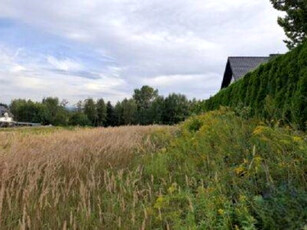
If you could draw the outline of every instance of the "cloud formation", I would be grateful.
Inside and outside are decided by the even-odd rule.
[[[172,92],[178,92],[200,99],[208,98],[219,90],[227,56],[242,55],[266,55],[273,53],[287,51],[282,41],[284,37],[282,29],[276,23],[277,13],[267,0],[252,1],[240,0],[229,1],[225,0],[178,0],[174,1],[154,0],[108,0],[104,1],[96,0],[89,1],[77,0],[57,0],[49,1],[32,0],[30,5],[27,0],[1,0],[0,5],[0,53],[0,99],[6,102],[17,97],[39,99],[45,96],[57,96],[73,101],[90,97],[103,97],[114,102],[131,94],[134,88],[149,84],[159,89],[165,95]]]

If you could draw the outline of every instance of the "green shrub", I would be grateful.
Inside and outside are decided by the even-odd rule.
[[[153,227],[170,227],[174,229],[302,229],[306,223],[307,213],[305,208],[307,204],[306,193],[307,185],[305,176],[307,153],[307,146],[305,134],[286,128],[270,127],[262,123],[245,120],[229,109],[223,108],[218,111],[209,112],[203,115],[191,118],[181,125],[179,134],[172,140],[167,148],[163,148],[159,153],[145,159],[144,168],[145,176],[154,182],[157,196],[152,204],[153,216]]]

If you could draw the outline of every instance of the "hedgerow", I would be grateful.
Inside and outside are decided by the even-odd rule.
[[[207,100],[202,102],[197,112],[201,112],[215,110],[222,106],[236,107],[240,105],[251,108],[251,116],[255,116],[260,118],[277,120],[289,124],[294,124],[301,129],[306,129],[307,113],[307,42],[285,55],[281,55],[262,65],[254,71],[249,73],[243,78],[224,89],[214,96]],[[264,108],[270,102],[269,106],[275,109],[270,111]]]

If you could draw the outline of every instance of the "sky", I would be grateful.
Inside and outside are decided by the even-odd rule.
[[[288,52],[283,42],[285,38],[283,30],[277,25],[277,18],[280,13],[274,10],[269,0],[175,0],[169,1],[159,0],[11,0],[0,0],[0,102],[9,103],[12,99],[21,98],[39,101],[44,97],[51,96],[70,101],[71,105],[86,98],[102,98],[115,102],[131,96],[135,88],[139,88],[143,85],[149,85],[158,89],[160,94],[166,96],[170,93],[183,93],[189,98],[206,99],[219,91],[228,56],[267,56],[273,53],[283,53]]]

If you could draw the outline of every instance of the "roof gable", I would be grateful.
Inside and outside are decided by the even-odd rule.
[[[229,57],[229,60],[228,58],[231,67],[234,79],[235,80],[237,80],[244,76],[249,72],[255,69],[260,65],[268,61],[269,59],[269,57]]]
[[[9,112],[7,108],[4,106],[0,105],[0,115],[1,117],[4,113]]]
[[[221,88],[225,88],[231,83],[232,77],[234,81],[235,81],[246,75],[249,72],[255,69],[260,65],[269,61],[271,57],[229,57],[227,61],[227,63]]]

